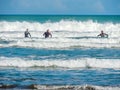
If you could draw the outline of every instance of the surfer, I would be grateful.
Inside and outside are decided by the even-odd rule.
[[[31,35],[28,30],[27,28],[25,32],[24,31],[25,39],[27,37],[31,37]]]
[[[46,39],[47,38],[50,36],[52,37],[52,35],[49,30],[48,28],[46,32],[44,32],[43,37],[44,35]]]
[[[108,34],[107,34],[102,31],[101,32],[98,36],[103,37],[108,37]]]

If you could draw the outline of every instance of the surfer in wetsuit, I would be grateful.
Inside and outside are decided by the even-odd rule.
[[[31,35],[28,30],[27,28],[25,32],[24,31],[25,39],[27,37],[31,37]]]
[[[49,30],[48,28],[47,31],[42,35],[46,37],[44,38],[48,38],[50,35],[52,38],[52,35]]]
[[[103,37],[108,37],[108,34],[107,34],[102,31],[101,32],[98,36]]]

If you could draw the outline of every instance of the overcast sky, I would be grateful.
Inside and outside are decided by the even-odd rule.
[[[0,0],[0,14],[60,14],[67,15],[71,14],[78,15],[92,15],[90,14],[94,15],[98,14],[103,15],[120,15],[120,0]]]

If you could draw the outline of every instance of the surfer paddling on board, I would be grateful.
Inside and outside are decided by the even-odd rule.
[[[52,37],[52,35],[49,30],[48,28],[46,32],[44,32],[43,37],[44,35],[46,39],[47,38],[50,36]]]
[[[28,30],[27,28],[26,31],[24,33],[25,38],[30,37],[31,37],[31,35]]]
[[[99,38],[99,36],[102,37],[108,37],[108,34],[107,34],[102,31],[101,32],[98,36]]]

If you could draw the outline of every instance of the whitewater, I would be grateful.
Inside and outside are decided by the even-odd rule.
[[[66,21],[62,20],[59,22],[48,22],[44,23],[32,22],[25,22],[27,21],[19,22],[11,22],[1,21],[0,24],[0,38],[1,42],[5,42],[8,44],[1,44],[0,42],[0,47],[6,47],[13,46],[24,47],[43,48],[72,48],[76,47],[79,48],[84,47],[89,48],[120,48],[120,24],[116,24],[108,22],[106,23],[100,24],[102,23],[93,22],[92,20],[88,21],[80,22],[82,21]],[[43,33],[48,29],[50,29],[52,33],[53,37],[54,38],[47,39],[43,39]],[[100,32],[102,30],[109,35],[109,38],[98,38],[97,36]],[[24,30],[28,28],[32,36],[32,38],[24,38]]]
[[[120,16],[107,16],[101,15],[97,16],[95,15],[91,16],[91,15],[86,16],[86,15],[81,16],[77,15],[52,15],[11,15],[0,15],[0,88],[5,89],[5,87],[8,89],[25,89],[54,90],[85,90],[120,90]],[[52,34],[52,38],[44,38],[43,34],[48,28]],[[107,37],[103,38],[97,36],[102,30],[109,35],[107,39]],[[28,29],[32,37],[30,38],[25,38],[24,33],[26,29]]]

